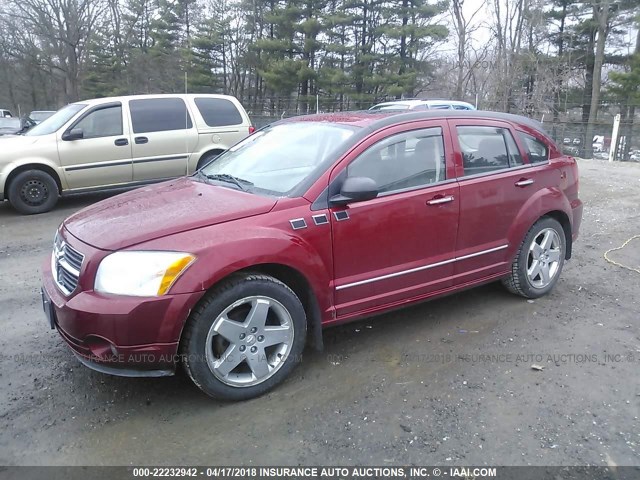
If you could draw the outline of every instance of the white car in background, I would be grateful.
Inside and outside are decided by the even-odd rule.
[[[36,125],[47,119],[55,113],[55,111],[48,111],[45,110],[41,111],[32,111],[28,116]]]
[[[373,106],[368,110],[373,111],[407,110],[430,110],[434,109],[439,110],[477,110],[472,104],[463,101],[445,100],[411,99],[413,100],[398,100],[380,103]]]

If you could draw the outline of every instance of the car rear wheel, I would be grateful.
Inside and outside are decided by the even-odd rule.
[[[230,400],[243,400],[261,395],[280,383],[300,361],[306,337],[306,318],[304,309],[299,299],[291,289],[277,279],[266,275],[252,274],[232,278],[208,293],[191,315],[186,326],[181,343],[181,351],[184,368],[195,384],[205,393],[215,398]]]
[[[12,206],[19,212],[23,214],[35,214],[47,212],[53,208],[57,202],[59,197],[58,185],[54,179],[47,173],[41,170],[33,170],[21,172],[12,179],[8,189],[8,199]]]
[[[214,150],[214,151],[207,153],[202,156],[198,162],[197,166],[197,170],[199,170],[217,157],[223,153],[223,150]]]
[[[529,298],[537,298],[543,296],[553,289],[558,280],[564,264],[566,249],[566,240],[564,231],[559,222],[552,218],[544,217],[534,224],[526,235],[512,264],[511,274],[507,278],[503,279],[503,283],[510,292]]]

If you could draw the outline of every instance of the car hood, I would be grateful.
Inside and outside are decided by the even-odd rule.
[[[229,188],[200,182],[187,177],[134,190],[99,202],[76,213],[65,220],[64,225],[68,232],[80,240],[99,249],[116,250],[161,237],[193,229],[239,219],[268,212],[275,206],[277,199],[252,194]]]
[[[41,143],[45,138],[47,142],[50,141],[49,136],[28,136],[5,133],[2,137],[2,147],[0,150],[0,161],[6,157],[13,161],[16,154],[24,155],[33,144]]]

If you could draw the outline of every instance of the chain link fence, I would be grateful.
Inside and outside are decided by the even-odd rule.
[[[542,122],[546,131],[566,154],[583,157],[587,156],[598,159],[608,159],[612,144],[612,134],[615,116],[622,112],[627,112],[626,118],[621,120],[615,157],[617,161],[640,161],[640,105],[635,106],[635,114],[631,118],[628,114],[630,105],[620,105],[604,104],[600,106],[598,118],[593,126],[591,138],[587,138],[588,124],[582,118],[582,105],[577,105],[557,115],[555,120],[552,111],[524,112],[511,111],[511,113],[521,114]],[[255,126],[259,128],[284,118],[309,114],[361,110],[366,109],[378,102],[374,99],[357,102],[350,99],[341,99],[318,97],[306,97],[303,102],[298,97],[287,98],[265,99],[258,104],[250,99],[243,102]],[[380,101],[387,101],[390,99],[380,99]]]

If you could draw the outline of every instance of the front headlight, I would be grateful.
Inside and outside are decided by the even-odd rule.
[[[124,251],[110,254],[101,261],[95,279],[94,290],[98,292],[134,296],[160,296],[166,294],[175,281],[195,259],[194,255],[181,252],[155,251]]]

